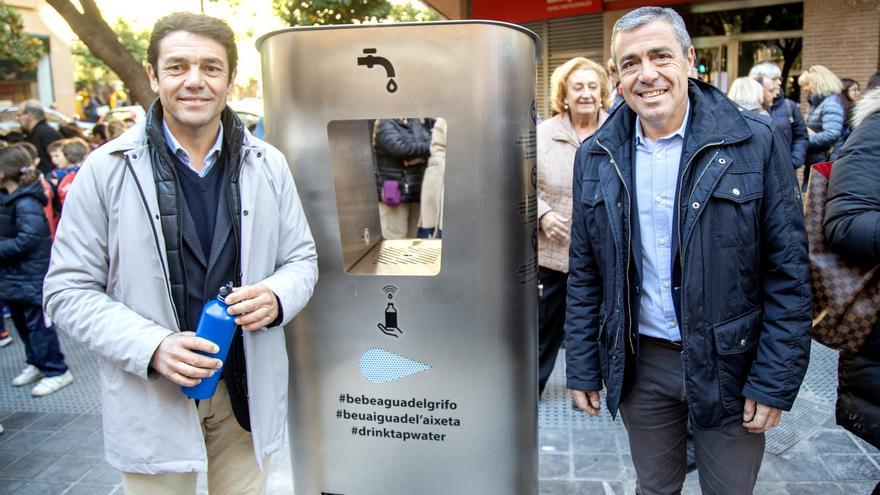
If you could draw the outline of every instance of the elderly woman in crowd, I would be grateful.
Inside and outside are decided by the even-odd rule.
[[[809,141],[807,127],[801,114],[799,106],[796,102],[786,98],[782,90],[782,83],[781,70],[777,64],[770,62],[765,62],[752,67],[748,76],[762,85],[763,93],[762,105],[769,113],[776,127],[780,130],[788,145],[790,150],[793,168],[798,169],[804,165]]]
[[[822,65],[813,65],[799,76],[798,82],[809,103],[809,108],[806,122],[810,133],[803,184],[802,188],[805,190],[809,175],[809,166],[816,163],[836,160],[843,142],[844,110],[839,97],[842,89],[842,84],[838,77]]]
[[[745,110],[764,115],[770,117],[769,112],[763,107],[762,103],[764,99],[764,91],[762,85],[756,81],[748,77],[741,77],[734,80],[728,91],[727,96]]]
[[[573,168],[575,153],[582,142],[593,134],[607,118],[608,98],[611,85],[607,72],[601,65],[582,57],[576,57],[559,66],[551,76],[551,96],[553,117],[541,123],[537,129],[537,157],[539,234],[538,241],[539,281],[543,287],[539,305],[539,393],[543,392],[553,368],[562,339],[566,305],[569,239],[571,221]]]
[[[872,266],[880,264],[880,189],[880,140],[876,139],[880,131],[880,87],[868,92],[856,103],[852,119],[853,131],[831,173],[825,222],[825,234],[833,249],[851,263]],[[841,351],[839,358],[838,397],[836,408],[837,423],[869,443],[876,448],[880,448],[880,373],[880,320],[874,322],[872,331],[858,353]],[[880,493],[879,483],[872,493]]]

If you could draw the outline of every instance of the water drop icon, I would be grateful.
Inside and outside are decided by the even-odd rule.
[[[387,91],[390,93],[394,93],[398,89],[398,85],[394,80],[393,78],[388,80],[390,81],[387,83],[386,87]]]

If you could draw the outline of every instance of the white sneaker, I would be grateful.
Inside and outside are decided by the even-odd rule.
[[[0,434],[2,434],[4,430],[1,424],[0,426]]]
[[[13,386],[22,386],[36,381],[42,378],[43,375],[38,368],[32,365],[29,365],[23,369],[18,376],[16,376],[12,381]]]
[[[13,339],[11,335],[7,335],[6,337],[0,338],[0,348],[4,347],[11,344],[13,341]]]
[[[56,376],[42,378],[36,386],[32,389],[31,394],[32,396],[39,397],[45,396],[53,393],[69,385],[73,382],[73,376],[69,369],[64,374]]]

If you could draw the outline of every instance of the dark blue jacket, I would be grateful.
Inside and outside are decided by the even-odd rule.
[[[806,124],[800,112],[800,108],[794,101],[786,99],[781,93],[774,101],[769,111],[774,123],[782,133],[790,147],[792,165],[795,168],[803,167],[809,143],[809,137]]]
[[[375,130],[375,147],[377,167],[376,177],[378,198],[382,200],[383,183],[387,180],[399,180],[403,203],[419,202],[422,182],[428,158],[430,154],[431,128],[420,119],[410,118],[405,125],[401,119],[380,119]],[[424,158],[423,163],[407,166],[403,165],[405,159]]]
[[[0,299],[4,300],[28,303],[41,306],[43,280],[48,269],[51,246],[50,232],[43,208],[48,202],[41,182],[38,180],[28,185],[19,187],[10,195],[0,189]]]
[[[789,157],[789,151],[766,117],[742,111],[713,86],[693,80],[689,81],[690,117],[683,145],[674,219],[673,260],[674,301],[684,348],[682,354],[687,399],[692,420],[701,428],[718,427],[742,419],[744,396],[780,409],[790,410],[805,373],[809,356],[812,314],[806,239],[800,194]],[[625,105],[616,110],[601,129],[580,147],[575,160],[566,336],[568,388],[586,391],[607,387],[608,410],[615,415],[637,372],[641,254],[634,186],[634,113]]]

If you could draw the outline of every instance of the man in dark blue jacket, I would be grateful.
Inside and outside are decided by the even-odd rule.
[[[611,45],[627,105],[620,105],[600,130],[580,147],[575,160],[568,306],[566,326],[567,383],[578,408],[595,416],[600,411],[599,391],[605,383],[610,413],[620,411],[628,432],[639,492],[643,495],[680,492],[686,473],[685,441],[688,418],[693,423],[697,464],[704,493],[747,494],[753,490],[764,449],[764,432],[779,424],[781,411],[791,408],[808,365],[812,315],[807,250],[800,196],[787,148],[766,117],[741,111],[716,88],[687,78],[695,53],[681,17],[670,9],[644,7],[624,15],[614,27]]]

